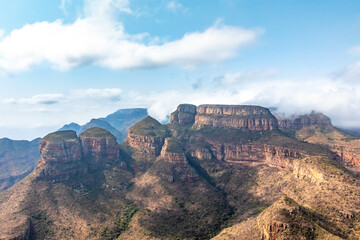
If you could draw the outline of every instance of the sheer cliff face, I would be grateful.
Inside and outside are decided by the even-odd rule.
[[[286,118],[277,115],[279,127],[286,129],[299,130],[302,128],[307,127],[313,126],[326,127],[332,127],[331,121],[330,118],[321,113],[316,112],[312,112],[309,114],[295,116],[297,115]]]
[[[45,137],[40,143],[40,148],[41,160],[45,163],[57,163],[76,162],[80,161],[82,157],[81,146],[80,140],[77,137],[75,132],[71,131],[64,131],[57,134],[51,134]]]
[[[82,173],[86,173],[90,167],[100,167],[110,161],[115,161],[119,155],[119,151],[115,137],[105,130],[96,128],[85,131],[79,138],[74,131],[61,131],[50,134],[43,138],[40,144],[40,148],[41,158],[36,168],[41,171],[39,177],[59,181],[67,180],[72,176]]]
[[[345,164],[345,166],[360,174],[360,139],[349,135],[333,126],[331,122],[330,118],[321,113],[312,112],[312,113],[305,115],[294,116],[287,118],[282,118],[278,116],[279,125],[283,131],[290,130],[294,131],[297,138],[313,144],[317,144],[329,149],[337,155],[338,160]]]
[[[196,107],[195,105],[187,104],[182,104],[178,106],[176,111],[171,114],[170,119],[170,124],[174,124],[183,125],[193,124],[195,120],[196,111]]]
[[[83,155],[84,159],[91,164],[96,166],[99,165],[116,160],[119,156],[119,150],[117,142],[115,137],[105,130],[97,128],[94,128],[89,130],[91,132],[87,132],[87,131],[80,135],[81,147],[82,147]],[[96,130],[97,134],[93,134]]]
[[[201,105],[197,107],[189,104],[183,104],[178,106],[177,110],[171,114],[170,124],[181,125],[194,125],[197,129],[205,126],[216,127],[227,127],[239,129],[254,130],[258,131],[265,130],[273,130],[278,128],[278,123],[275,117],[271,114],[269,110],[265,108],[257,106],[224,105]]]
[[[252,106],[235,106],[213,105],[201,105],[197,107],[197,113],[195,117],[195,121],[194,125],[197,127],[209,126],[214,127],[229,127],[239,129],[244,129],[260,131],[263,130],[273,130],[278,128],[278,124],[276,118],[272,115],[268,109],[262,107]]]

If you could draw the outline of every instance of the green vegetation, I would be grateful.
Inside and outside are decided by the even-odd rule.
[[[166,151],[169,152],[176,153],[180,153],[184,152],[184,149],[182,144],[180,140],[176,138],[167,138],[167,145],[168,143]]]
[[[54,233],[52,229],[53,223],[48,217],[47,213],[44,211],[40,211],[35,213],[31,216],[32,229],[31,236],[35,239],[54,239]]]
[[[139,210],[138,208],[133,206],[128,206],[125,210],[123,214],[118,214],[115,221],[111,227],[107,226],[102,229],[100,233],[101,239],[106,240],[110,240],[117,239],[121,234],[123,232],[128,229],[130,221],[137,212]]]
[[[272,132],[270,131],[255,131],[239,129],[228,128],[216,127],[205,126],[200,129],[193,132],[194,134],[198,134],[202,135],[208,139],[226,143],[232,142],[233,143],[245,143],[249,142],[254,141],[264,136],[268,135]]]
[[[69,130],[65,131],[60,131],[48,134],[41,140],[45,141],[54,142],[71,141],[78,141],[78,139],[75,131]]]
[[[130,128],[130,132],[136,135],[146,136],[159,137],[165,138],[170,135],[169,134],[167,127],[161,124],[153,118],[149,116],[147,117]]]
[[[107,130],[95,127],[96,128],[91,128],[87,130],[81,134],[80,133],[80,137],[91,138],[99,138],[114,139],[116,140],[115,136],[114,136],[108,131]]]

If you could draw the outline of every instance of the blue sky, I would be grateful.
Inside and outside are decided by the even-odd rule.
[[[75,122],[82,124],[94,117],[104,116],[120,108],[137,107],[148,107],[151,115],[162,121],[179,104],[185,102],[194,103],[257,104],[269,107],[277,107],[279,112],[300,113],[316,110],[321,111],[330,116],[336,125],[360,127],[360,86],[358,81],[360,74],[360,5],[359,1],[321,0],[316,1],[306,0],[211,0],[150,0],[146,1],[134,0],[0,0],[0,111],[2,115],[0,122],[0,136],[18,139],[31,139],[57,129],[66,123]]]

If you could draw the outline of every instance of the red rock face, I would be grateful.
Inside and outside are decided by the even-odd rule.
[[[304,127],[314,126],[313,125],[325,127],[326,126],[332,126],[330,118],[329,118],[321,113],[317,113],[313,112],[312,113],[305,115],[293,116],[289,118],[282,118],[278,116],[278,121],[279,127],[287,129],[298,130]]]
[[[195,105],[186,104],[183,104],[179,105],[176,111],[171,114],[170,119],[170,124],[174,124],[183,125],[193,124],[195,120],[196,109],[197,109]]]
[[[231,144],[211,143],[212,145],[211,154],[209,150],[201,149],[194,150],[193,156],[201,160],[205,159],[209,160],[209,157],[213,155],[218,161],[223,161],[231,163],[240,163],[249,166],[256,166],[262,164],[266,164],[275,167],[283,169],[292,170],[293,168],[292,162],[294,158],[299,158],[306,154],[295,150],[286,148],[282,148],[271,146],[265,145],[243,144]]]
[[[110,161],[110,162],[116,160],[119,156],[119,149],[117,143],[115,139],[98,138],[84,137],[80,137],[84,158],[91,162],[92,164],[96,165],[104,163]]]
[[[273,130],[278,128],[278,122],[276,118],[272,115],[268,109],[260,107],[249,106],[209,105],[202,105],[197,108],[197,113],[195,117],[195,126],[200,127],[206,126],[219,127],[229,127],[239,129],[245,129],[261,131],[262,130]]]
[[[164,143],[164,139],[160,137],[142,136],[134,135],[130,133],[129,134],[127,140],[130,146],[134,148],[143,159],[149,160],[153,160],[158,156],[160,155],[161,150]]]
[[[81,148],[80,141],[76,140],[77,141],[65,141],[57,142],[41,141],[40,144],[40,149],[41,157],[43,161],[48,163],[51,162],[73,162],[80,161],[82,156],[81,152]]]
[[[68,179],[72,176],[82,173],[87,173],[87,167],[81,164],[82,156],[81,145],[79,139],[70,139],[72,140],[56,141],[55,142],[42,140],[40,143],[40,147],[41,159],[37,164],[37,168],[40,172],[38,177],[42,179],[47,179],[55,181],[63,181]]]

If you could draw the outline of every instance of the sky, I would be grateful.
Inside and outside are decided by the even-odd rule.
[[[204,104],[249,104],[276,108],[279,113],[294,114],[305,113],[315,110],[328,115],[337,127],[360,127],[360,2],[356,0],[196,0],[13,0],[0,0],[0,136],[15,139],[33,139],[59,129],[62,125],[72,122],[83,124],[94,118],[103,117],[121,108],[148,107],[149,114],[160,121],[165,121],[171,112],[181,103]]]

